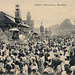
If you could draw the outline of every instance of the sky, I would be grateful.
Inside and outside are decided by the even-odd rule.
[[[61,0],[63,1],[59,0],[0,0],[0,11],[2,11],[12,16],[15,16],[14,12],[15,14],[15,5],[18,3],[20,5],[21,17],[24,21],[26,19],[26,15],[28,11],[31,13],[31,19],[34,20],[34,27],[37,28],[38,27],[39,28],[41,24],[42,21],[44,27],[48,27],[56,24],[60,24],[64,19],[70,19],[72,23],[74,23],[75,17],[75,0]],[[65,6],[57,6],[57,4],[65,4]],[[42,6],[37,6],[37,5],[41,4],[40,5],[42,4]],[[56,6],[51,6],[54,5]]]

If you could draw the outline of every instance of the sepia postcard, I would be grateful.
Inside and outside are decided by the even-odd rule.
[[[75,0],[0,0],[0,75],[75,75]]]

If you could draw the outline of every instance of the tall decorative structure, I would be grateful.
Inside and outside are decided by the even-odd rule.
[[[26,20],[22,20],[23,23],[29,25],[30,26],[32,31],[33,31],[34,25],[34,20],[31,19],[31,15],[29,11],[26,16]]]
[[[30,26],[33,31],[34,26],[34,22],[35,21],[31,20],[31,15],[29,11],[26,16],[27,20],[26,24],[27,22],[27,26],[28,24]]]
[[[44,28],[42,24],[42,23],[41,21],[40,31],[40,35],[43,36],[44,36]]]
[[[20,9],[18,4],[16,5],[15,14],[15,22],[17,23],[21,23],[22,19],[21,20],[21,16],[20,12],[21,14]]]
[[[45,36],[47,42],[49,39],[49,31],[46,27],[45,32]]]
[[[30,12],[28,12],[26,18],[27,16],[27,21],[30,21],[31,20],[31,16]]]
[[[47,28],[45,30],[45,36],[49,36],[49,32]]]

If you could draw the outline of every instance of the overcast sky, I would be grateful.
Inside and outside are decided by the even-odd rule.
[[[61,1],[59,0],[60,1],[49,0],[45,1],[47,0],[40,1],[42,0],[38,1],[40,0],[29,0],[31,1],[27,0],[29,1],[25,0],[3,0],[5,1],[1,0],[0,1],[0,11],[3,11],[8,14],[12,16],[14,16],[15,8],[15,6],[18,2],[19,6],[20,4],[21,16],[23,20],[26,19],[26,15],[28,11],[30,11],[32,19],[32,21],[33,19],[35,24],[34,27],[38,27],[42,24],[40,23],[43,22],[43,25],[46,27],[57,24],[57,23],[60,24],[63,20],[69,18],[67,19],[71,19],[72,22],[72,24],[75,18],[75,1],[73,0],[66,1],[68,0],[64,1],[66,0]],[[43,6],[44,2],[46,4],[55,4],[56,6]],[[66,6],[58,6],[56,5],[59,4],[66,4]],[[42,4],[42,6],[37,6],[34,4]]]

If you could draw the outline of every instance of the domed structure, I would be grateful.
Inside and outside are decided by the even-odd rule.
[[[45,35],[48,36],[49,32],[47,28],[45,30]]]
[[[42,23],[41,21],[40,32],[44,32],[44,26],[43,28]]]
[[[40,32],[41,36],[44,35],[44,28],[42,24],[42,23],[41,21]]]
[[[23,20],[24,24],[26,24],[30,26],[32,31],[33,31],[34,25],[34,20],[31,19],[31,15],[29,11],[28,13],[27,11],[26,20]]]

